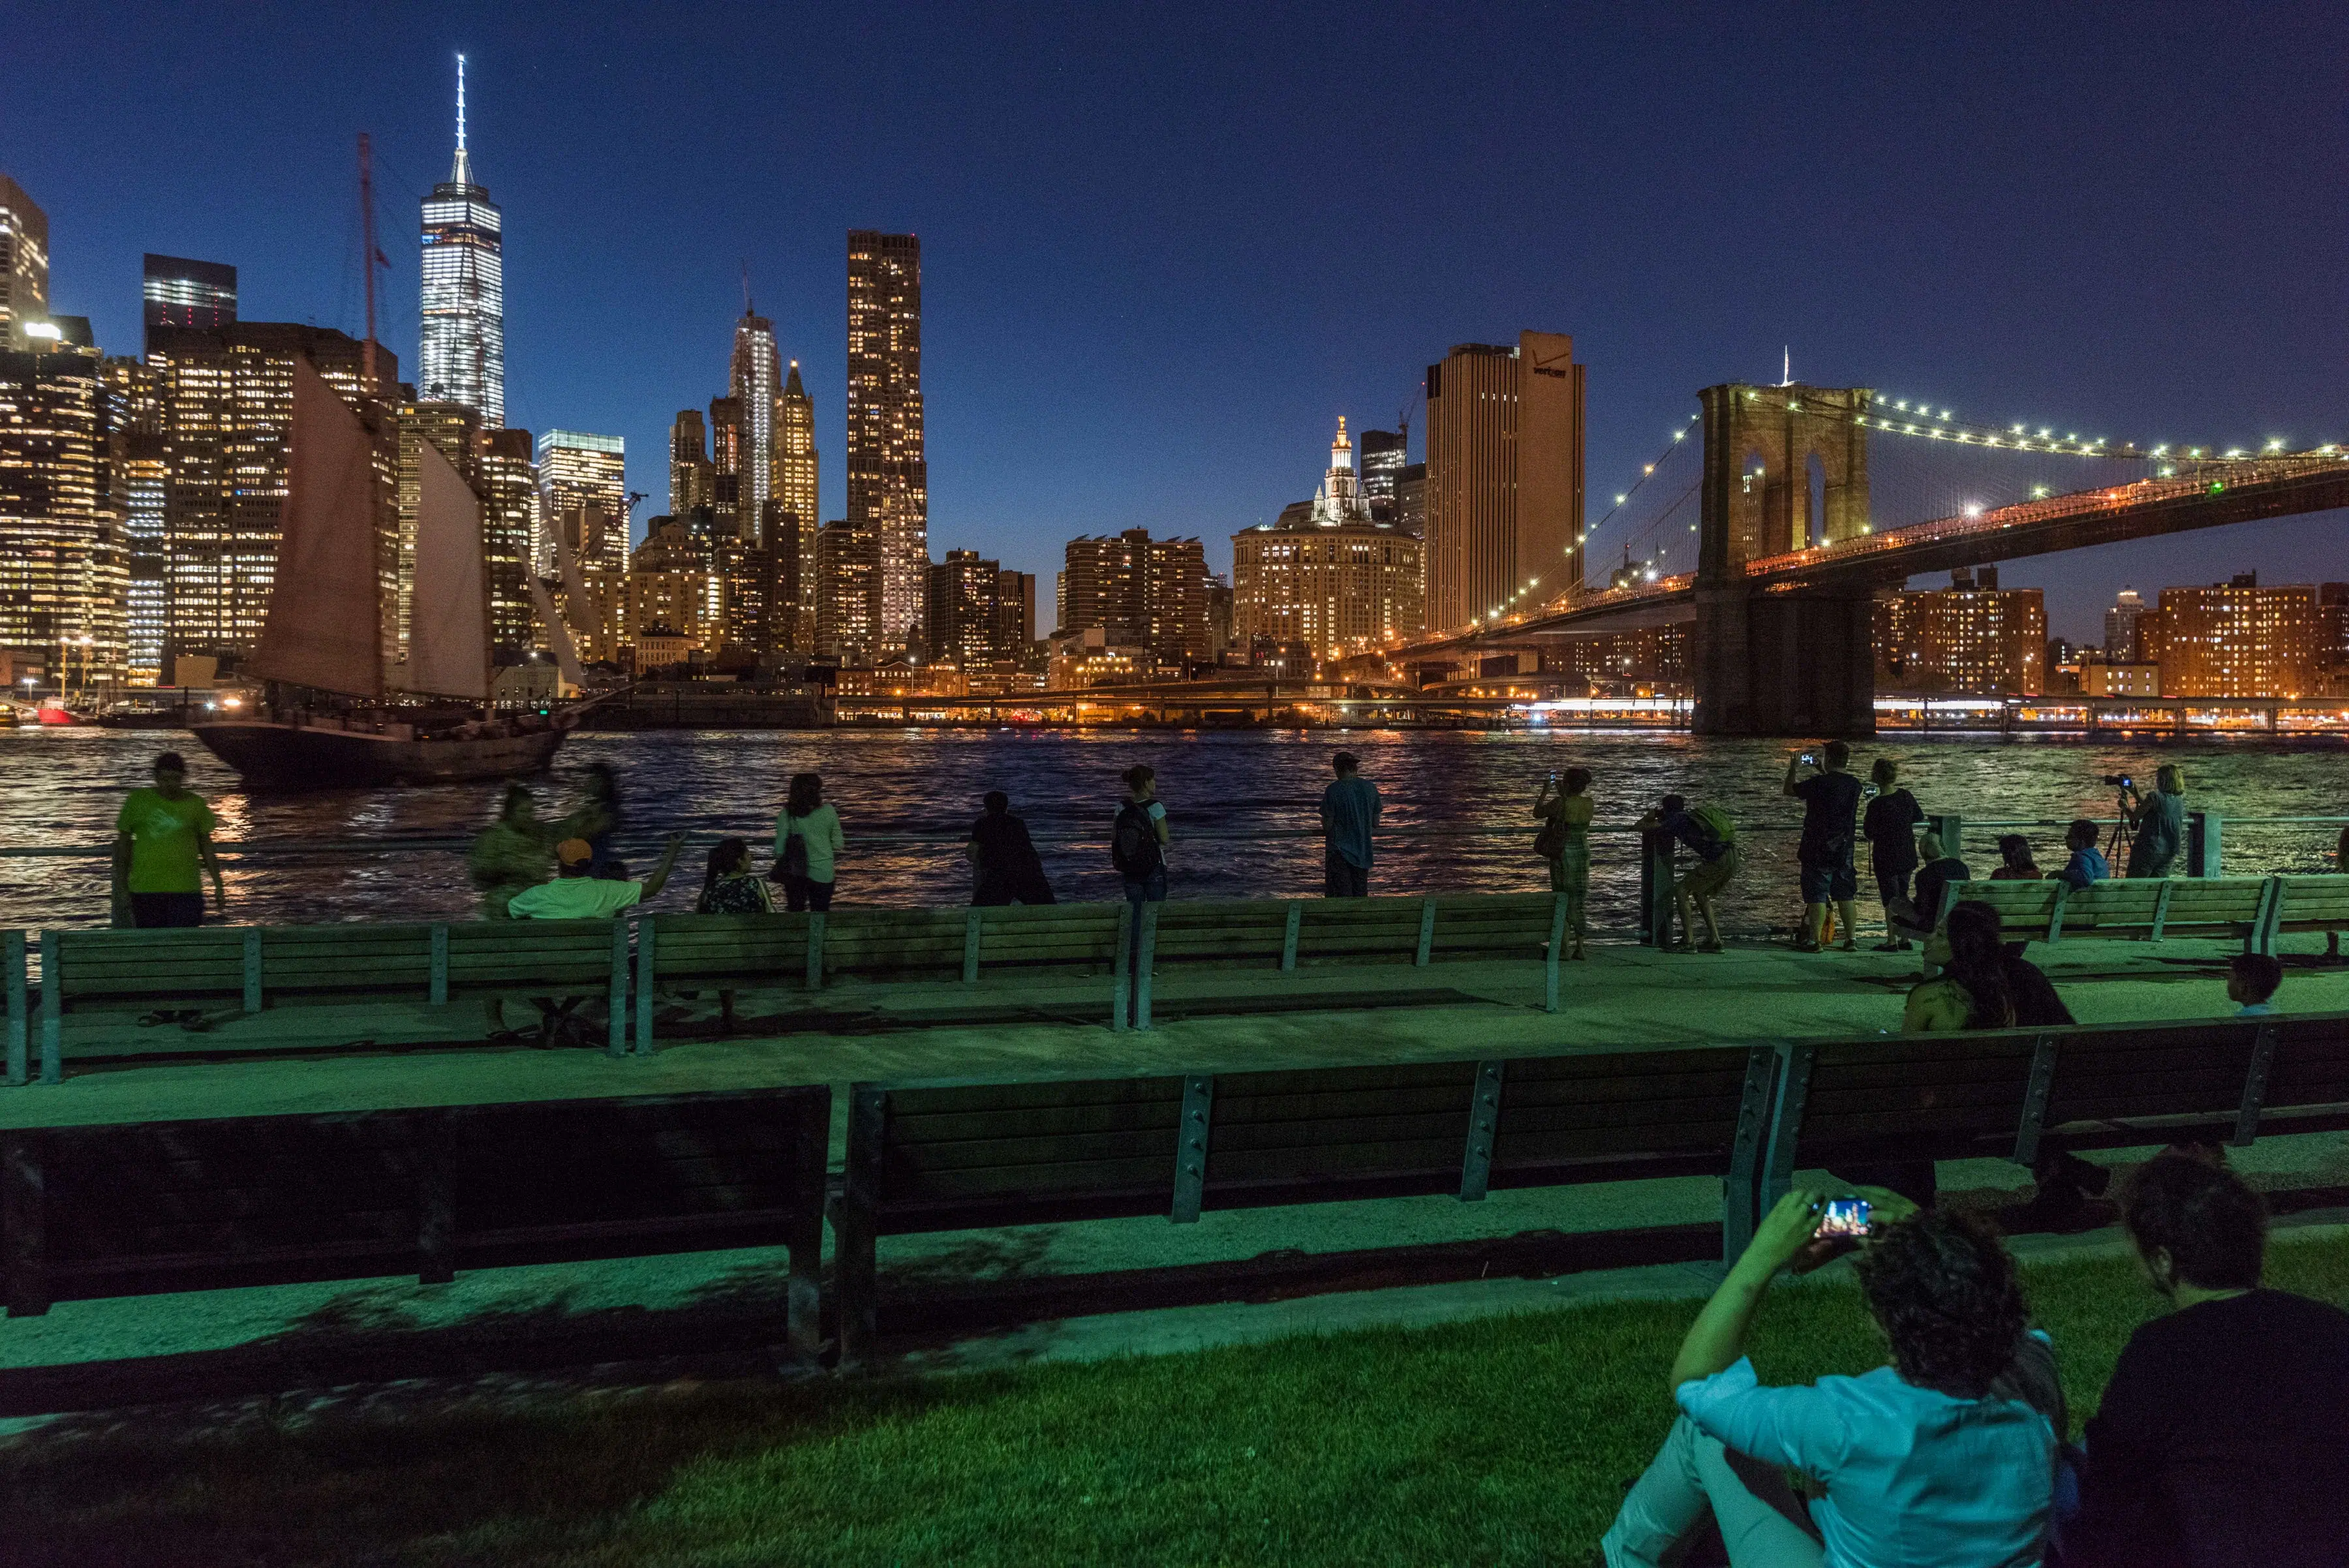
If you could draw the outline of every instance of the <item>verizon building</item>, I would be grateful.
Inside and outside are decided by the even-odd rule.
[[[1427,370],[1426,483],[1427,628],[1433,633],[1456,632],[1477,620],[1552,597],[1582,580],[1585,369],[1573,361],[1570,336],[1526,331],[1514,347],[1464,343]]]

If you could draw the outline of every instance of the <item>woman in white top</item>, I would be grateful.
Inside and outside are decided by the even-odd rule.
[[[830,907],[834,887],[836,857],[845,845],[840,818],[834,807],[823,802],[820,774],[805,773],[792,775],[785,808],[777,820],[775,838],[775,878],[783,885],[789,911],[827,911]]]
[[[1686,1336],[1670,1376],[1680,1414],[1655,1461],[1632,1488],[1601,1544],[1608,1568],[1645,1568],[1677,1558],[1709,1511],[1720,1528],[1733,1568],[2025,1568],[2040,1563],[2051,1501],[2061,1396],[2045,1339],[2025,1332],[2025,1309],[2014,1263],[1994,1234],[1966,1216],[1916,1210],[1890,1192],[1863,1189],[1874,1209],[1857,1269],[1863,1299],[1889,1348],[1891,1364],[1856,1377],[1826,1376],[1808,1386],[1763,1386],[1742,1345],[1775,1275],[1806,1254],[1816,1259],[1832,1243],[1816,1241],[1827,1195],[1797,1189],[1776,1205]],[[1784,1469],[1801,1469],[1825,1487],[1807,1507],[1785,1484]]]

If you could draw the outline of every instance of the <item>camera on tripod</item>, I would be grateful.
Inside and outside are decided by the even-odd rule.
[[[2125,790],[2134,788],[2134,779],[2127,775],[2103,775],[2100,782],[2106,785]]]

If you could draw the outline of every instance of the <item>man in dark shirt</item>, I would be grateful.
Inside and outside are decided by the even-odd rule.
[[[1001,791],[990,791],[983,798],[984,815],[974,823],[967,847],[967,857],[974,867],[973,905],[1053,904],[1055,899],[1023,819],[1009,813],[1008,796]]]
[[[1916,875],[1914,907],[1919,926],[1930,931],[1940,923],[1941,906],[1947,888],[1971,880],[1970,868],[1961,859],[1947,852],[1938,833],[1929,832],[1922,836],[1921,847],[1924,864]]]
[[[1818,753],[1803,753],[1790,757],[1782,793],[1805,801],[1806,814],[1797,852],[1805,914],[1799,951],[1819,951],[1828,901],[1834,901],[1846,951],[1857,950],[1855,901],[1857,883],[1853,852],[1856,817],[1862,793],[1859,782],[1846,771],[1850,757],[1848,745],[1839,740],[1827,742]]]
[[[2122,1200],[2122,1219],[2150,1282],[2178,1309],[2137,1329],[2123,1353],[2085,1432],[2078,1513],[2057,1528],[2055,1561],[2074,1568],[2335,1568],[2349,1558],[2349,1314],[2309,1298],[2260,1288],[2266,1218],[2259,1196],[2231,1172],[2174,1152],[2155,1158],[2137,1171]]]

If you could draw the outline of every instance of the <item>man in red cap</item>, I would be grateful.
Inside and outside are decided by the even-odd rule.
[[[682,834],[671,834],[655,872],[642,882],[593,877],[595,850],[585,839],[567,838],[555,846],[560,873],[557,880],[527,888],[509,899],[508,909],[512,918],[546,919],[605,918],[658,895],[671,874],[682,843]]]

